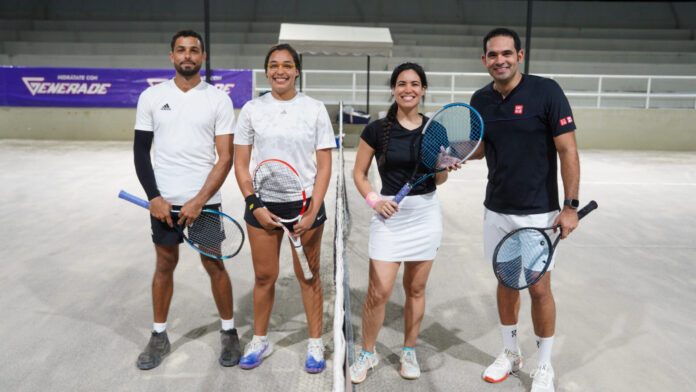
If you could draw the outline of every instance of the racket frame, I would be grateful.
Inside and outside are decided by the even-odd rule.
[[[309,266],[309,263],[299,236],[295,236],[283,223],[299,223],[307,207],[307,202],[306,191],[300,179],[299,173],[295,170],[293,166],[286,162],[278,159],[268,159],[259,163],[254,170],[254,174],[252,175],[252,179],[255,179],[257,170],[264,164],[270,162],[277,162],[286,165],[297,177],[297,182],[300,186],[302,197],[302,207],[298,216],[293,218],[281,218],[280,216],[276,222],[281,223],[281,227],[288,237],[297,255],[302,272],[305,280],[310,280],[314,276]],[[254,191],[261,202],[262,206],[268,210],[268,209],[256,188]],[[251,180],[255,183],[257,181]]]
[[[516,290],[521,290],[529,287],[535,284],[541,279],[548,269],[555,252],[555,249],[559,242],[561,237],[561,233],[558,234],[553,242],[551,240],[546,231],[560,229],[560,225],[543,228],[533,227],[524,227],[513,230],[504,236],[497,244],[492,257],[492,264],[494,273],[499,282],[505,287]],[[527,282],[526,286],[519,286],[517,287],[509,285],[498,273],[498,265],[503,264],[497,262],[497,256],[504,243],[511,237],[522,231],[526,231],[527,230],[534,230],[542,234],[547,244],[550,244],[548,257],[542,270],[535,277],[531,282]],[[581,219],[599,206],[593,199],[590,202],[577,212],[578,220]]]
[[[241,241],[232,254],[218,256],[208,253],[199,248],[189,239],[181,225],[174,222],[174,227],[182,236],[188,245],[201,254],[214,259],[226,260],[233,257],[238,254],[242,247],[245,239],[245,235],[243,230],[239,223],[231,217],[223,212],[211,209],[202,209],[200,213],[206,213],[218,215],[223,219],[227,219],[233,223],[240,233]],[[118,197],[125,200],[149,210],[150,204],[149,202],[127,192],[123,190],[118,193]],[[171,213],[178,214],[181,210],[170,210]]]
[[[472,107],[464,103],[455,102],[446,105],[439,109],[427,122],[421,134],[421,141],[419,144],[421,150],[418,155],[422,154],[422,141],[423,137],[427,132],[430,125],[439,114],[450,107],[457,106],[465,106],[470,112],[475,114],[481,126],[480,136],[476,144],[467,155],[459,160],[456,164],[460,164],[470,158],[473,153],[477,150],[483,138],[483,134],[484,124],[481,115]],[[398,204],[407,196],[414,186],[423,181],[429,177],[446,170],[446,168],[434,168],[432,172],[423,176],[414,182],[415,177],[422,162],[422,158],[420,158],[414,170],[410,179],[391,200]]]

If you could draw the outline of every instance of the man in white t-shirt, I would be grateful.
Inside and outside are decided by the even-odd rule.
[[[136,172],[150,203],[152,235],[157,257],[152,286],[154,318],[153,330],[149,343],[136,362],[138,368],[145,370],[155,368],[171,350],[166,331],[166,322],[173,291],[173,273],[179,259],[179,244],[184,240],[174,224],[188,225],[196,219],[203,208],[220,209],[221,199],[219,189],[232,167],[234,113],[232,103],[228,95],[200,79],[200,68],[206,56],[201,36],[194,31],[184,30],[174,35],[171,42],[170,59],[177,73],[173,79],[148,88],[140,96],[137,108],[134,143],[134,156]],[[239,340],[233,321],[233,303],[231,282],[222,261],[201,255],[202,264],[210,277],[213,296],[221,318],[222,328],[221,333],[222,349],[219,361],[222,366],[232,366],[238,363],[240,356]],[[173,209],[181,211],[174,216],[169,212]],[[153,155],[151,160],[150,151],[154,143]]]

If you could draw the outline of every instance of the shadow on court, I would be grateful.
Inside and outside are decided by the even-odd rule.
[[[41,142],[2,140],[0,144],[0,182],[0,213],[4,216],[0,232],[4,242],[0,267],[1,306],[4,320],[0,324],[3,352],[0,361],[0,391],[34,391],[48,388],[55,391],[140,390],[194,391],[231,390],[329,390],[333,382],[331,371],[333,343],[331,337],[333,310],[332,225],[326,225],[322,256],[322,276],[326,305],[323,334],[327,349],[328,368],[323,374],[311,375],[303,371],[307,334],[305,317],[298,284],[292,270],[288,244],[282,246],[280,276],[276,285],[276,301],[268,331],[275,350],[258,369],[244,371],[238,367],[224,368],[218,364],[220,345],[220,322],[210,289],[210,282],[197,253],[183,244],[175,275],[174,294],[167,324],[172,350],[158,368],[148,371],[137,370],[135,360],[148,341],[152,323],[151,284],[155,260],[147,212],[116,198],[120,188],[143,195],[135,176],[130,143],[110,142]],[[233,283],[235,322],[242,345],[251,340],[253,323],[252,302],[253,272],[247,243],[239,255],[224,263]],[[232,174],[223,187],[223,210],[241,222],[243,202]],[[334,208],[332,199],[327,201],[327,208]]]
[[[696,344],[690,337],[696,317],[696,272],[688,266],[696,256],[696,228],[690,223],[696,220],[696,205],[692,202],[696,191],[696,153],[608,151],[581,151],[581,174],[580,197],[582,206],[594,198],[600,208],[583,220],[573,235],[559,244],[556,268],[551,274],[557,308],[557,322],[552,360],[556,374],[556,391],[618,391],[689,390],[696,387],[688,365]],[[383,360],[355,390],[362,391],[463,390],[470,391],[528,391],[532,381],[529,374],[536,364],[536,348],[530,313],[530,299],[525,290],[521,296],[519,339],[525,362],[522,371],[498,384],[489,384],[481,379],[481,374],[502,350],[495,296],[496,282],[490,261],[483,259],[482,222],[487,169],[484,161],[472,161],[450,177],[438,190],[444,221],[443,239],[429,279],[426,294],[426,310],[416,349],[423,374],[417,382],[404,380],[398,375],[400,350],[403,345],[403,304],[402,268],[387,306],[384,325],[377,340],[376,351]],[[354,187],[348,186],[353,228],[348,242],[350,273],[352,316],[357,352],[360,348],[361,308],[366,294],[368,273],[367,234],[371,211]],[[379,178],[373,166],[369,176],[373,187],[379,189]],[[346,155],[346,168],[351,171],[355,153]]]
[[[302,370],[306,347],[306,321],[289,257],[289,246],[284,243],[270,332],[275,352],[257,369],[222,368],[218,363],[220,325],[207,276],[196,253],[183,245],[167,328],[174,349],[158,369],[138,371],[134,361],[148,340],[152,321],[150,287],[155,262],[147,213],[116,198],[120,189],[143,195],[134,173],[130,142],[58,142],[0,140],[0,206],[2,247],[0,269],[3,354],[0,358],[0,390],[17,391],[159,390],[178,391],[240,390],[323,391],[332,390],[333,246],[333,219],[328,219],[323,238],[322,260],[325,306],[323,334],[329,360],[325,373],[311,376]],[[696,388],[690,369],[696,342],[691,337],[696,316],[696,273],[690,266],[695,258],[696,218],[696,153],[581,151],[581,201],[598,200],[599,209],[586,218],[568,240],[561,241],[552,281],[558,312],[553,356],[557,391],[681,391]],[[438,189],[444,218],[444,237],[428,283],[426,311],[416,349],[423,373],[418,381],[405,381],[398,375],[399,355],[403,341],[403,288],[399,274],[376,345],[382,362],[356,391],[527,391],[532,383],[529,374],[536,361],[528,295],[523,292],[519,326],[520,342],[526,363],[519,375],[494,385],[481,381],[480,374],[502,349],[495,303],[495,282],[490,261],[483,260],[481,236],[486,169],[483,161],[469,162]],[[361,308],[367,288],[367,230],[371,213],[350,180],[355,151],[346,151],[346,174],[352,226],[347,248],[351,288],[352,322],[358,347],[360,340]],[[253,273],[247,244],[239,255],[225,263],[233,284],[236,324],[243,345],[251,339]],[[222,187],[224,212],[241,221],[243,201],[232,175]],[[327,209],[333,215],[335,186],[332,181],[326,199]],[[379,180],[371,173],[373,186]]]

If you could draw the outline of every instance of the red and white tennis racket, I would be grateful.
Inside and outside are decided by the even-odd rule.
[[[267,159],[258,164],[254,171],[253,178],[253,188],[262,205],[279,218],[278,221],[290,239],[296,252],[305,279],[310,279],[314,276],[311,271],[299,237],[294,235],[283,223],[292,223],[299,222],[307,208],[307,200],[305,190],[297,172],[289,163],[276,159]]]

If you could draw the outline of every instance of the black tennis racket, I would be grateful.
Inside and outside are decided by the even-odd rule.
[[[240,225],[231,217],[219,211],[211,209],[203,209],[197,219],[190,226],[185,227],[176,223],[179,210],[172,210],[174,226],[182,235],[185,241],[194,249],[200,253],[211,258],[220,259],[228,259],[239,253],[244,241],[244,233]],[[118,197],[140,206],[149,210],[149,202],[122,190],[121,190]]]
[[[299,237],[293,234],[284,223],[292,223],[299,222],[307,207],[306,193],[298,173],[289,163],[277,159],[267,159],[258,164],[254,171],[253,178],[253,184],[254,190],[262,205],[279,218],[278,221],[290,240],[297,254],[305,280],[312,279],[313,275],[310,268]]]
[[[469,158],[477,149],[482,139],[484,127],[482,118],[475,109],[465,103],[451,103],[438,110],[427,122],[421,136],[419,155],[420,160],[416,165],[410,179],[399,191],[392,200],[398,204],[411,190],[414,186],[437,173],[445,170],[451,165],[460,164]],[[423,174],[419,179],[415,179],[419,173]]]
[[[500,283],[509,288],[519,290],[532,286],[540,280],[549,267],[556,247],[561,239],[560,230],[553,243],[547,233],[560,228],[560,225],[544,228],[533,228],[529,227],[517,229],[507,234],[496,246],[492,259],[494,273]],[[576,213],[579,220],[598,207],[596,201],[592,201]]]

